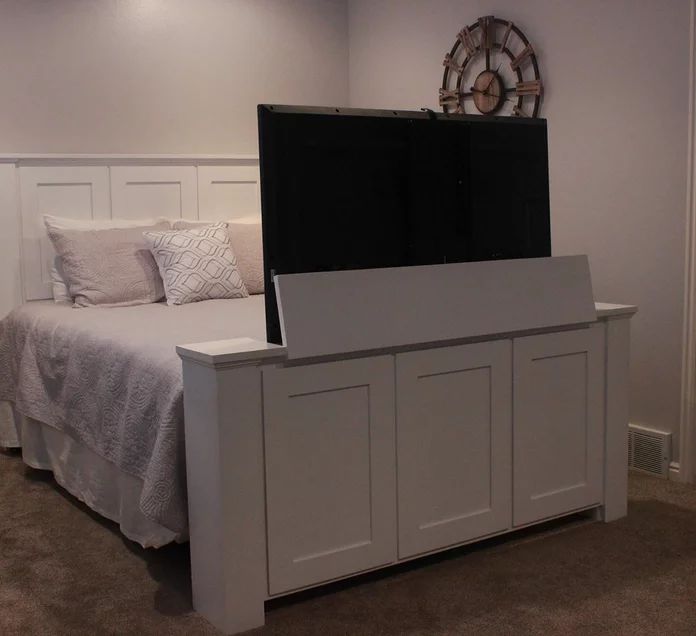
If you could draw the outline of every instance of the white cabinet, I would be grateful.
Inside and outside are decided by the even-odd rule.
[[[394,562],[396,558],[395,442],[394,419],[394,360],[392,355],[361,359],[267,370],[263,372],[267,522],[269,569],[269,593],[275,594]]]
[[[604,326],[597,325],[587,328],[351,360],[265,369],[263,383],[269,594],[279,594],[445,548],[594,505],[602,505],[604,440]]]
[[[404,353],[396,356],[397,398],[397,443],[399,526],[399,557],[404,558],[453,545],[507,529],[511,524],[511,340],[489,342]]]
[[[603,326],[597,325],[590,328],[531,336],[514,339],[513,471],[514,495],[514,525],[518,526],[600,503],[602,498],[604,443],[604,339]]]

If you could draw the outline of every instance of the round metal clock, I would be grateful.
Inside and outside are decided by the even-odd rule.
[[[491,16],[485,16],[460,31],[452,48],[445,56],[442,86],[439,91],[439,102],[445,113],[479,113],[485,115],[506,115],[522,117],[538,117],[543,91],[543,86],[534,49],[525,35],[513,22]]]

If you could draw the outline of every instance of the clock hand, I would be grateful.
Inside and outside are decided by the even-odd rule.
[[[489,90],[488,89],[496,78],[497,76],[498,71],[501,65],[502,64],[499,64],[487,85],[484,90],[485,91]]]
[[[488,93],[486,88],[482,90],[476,88],[473,86],[469,89],[473,92],[479,93],[483,95],[493,95],[492,93]]]
[[[471,87],[472,92],[479,93],[486,96],[501,97],[501,95],[494,93],[489,93],[485,91]]]

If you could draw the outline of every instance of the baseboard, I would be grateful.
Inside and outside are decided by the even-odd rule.
[[[669,479],[671,480],[680,481],[680,464],[676,461],[671,461],[669,469]]]

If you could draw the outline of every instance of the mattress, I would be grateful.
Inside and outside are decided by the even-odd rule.
[[[83,446],[92,454],[142,483],[138,504],[140,513],[155,524],[167,529],[175,536],[184,536],[187,531],[183,412],[183,387],[180,361],[175,351],[175,345],[245,336],[265,341],[264,298],[259,295],[242,299],[206,301],[171,307],[161,303],[129,307],[76,309],[49,301],[38,301],[25,304],[0,321],[0,400],[12,403],[18,415],[44,424]]]

